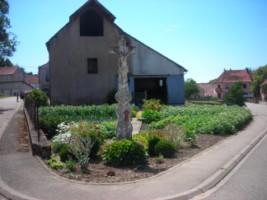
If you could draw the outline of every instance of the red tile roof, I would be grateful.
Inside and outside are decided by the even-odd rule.
[[[224,70],[224,71],[216,81],[216,83],[233,83],[238,81],[247,82],[252,82],[252,78],[248,71],[246,70]]]
[[[20,68],[16,67],[0,67],[0,75],[11,75],[15,73],[16,71],[17,70]]]
[[[30,84],[39,84],[39,80],[38,75],[25,75],[26,79],[28,80]]]

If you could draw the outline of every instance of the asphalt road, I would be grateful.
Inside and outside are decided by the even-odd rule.
[[[208,200],[267,200],[267,135],[245,158],[234,170],[213,189],[203,194],[192,199],[197,200],[203,199]],[[253,104],[247,104],[247,107],[251,110],[253,114],[265,116],[267,117],[267,105]]]

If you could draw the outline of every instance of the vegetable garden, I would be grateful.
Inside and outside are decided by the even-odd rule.
[[[52,142],[51,148],[53,153],[51,159],[46,162],[51,168],[59,170],[63,169],[72,172],[78,169],[85,174],[89,172],[89,159],[99,159],[106,165],[118,167],[127,166],[136,166],[147,165],[147,160],[153,157],[162,162],[166,158],[172,158],[179,155],[179,149],[182,148],[182,144],[186,143],[192,146],[196,145],[197,138],[202,134],[219,135],[231,135],[242,129],[252,120],[252,116],[249,110],[244,107],[234,106],[217,105],[195,106],[165,106],[160,104],[159,100],[153,99],[151,100],[145,100],[141,115],[136,106],[133,106],[132,116],[142,120],[144,127],[139,134],[134,134],[132,140],[116,140],[116,122],[115,105],[85,106],[44,106],[39,108],[40,127],[47,135]]]

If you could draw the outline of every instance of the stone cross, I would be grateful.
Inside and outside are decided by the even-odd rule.
[[[123,139],[131,139],[132,137],[132,133],[131,114],[131,110],[132,110],[130,102],[132,98],[128,85],[128,76],[129,68],[127,62],[127,58],[130,54],[135,53],[135,48],[133,47],[127,46],[126,41],[124,35],[121,35],[119,39],[119,46],[110,49],[110,53],[113,53],[118,55],[118,75],[119,79],[118,86],[118,90],[116,94],[115,93],[115,98],[117,101],[116,113],[118,118],[116,132],[116,137],[118,140]]]

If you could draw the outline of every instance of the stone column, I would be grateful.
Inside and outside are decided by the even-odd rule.
[[[128,46],[127,47],[126,41],[124,35],[121,35],[119,39],[119,46],[117,47],[111,48],[111,53],[117,54],[119,59],[118,64],[118,78],[119,76],[118,85],[118,90],[116,94],[115,93],[115,98],[117,101],[116,113],[118,118],[116,132],[116,136],[118,140],[123,139],[130,139],[132,138],[132,134],[131,113],[132,109],[130,103],[132,98],[128,85],[128,74],[129,70],[127,62],[127,57],[131,54],[135,52],[135,48]]]

